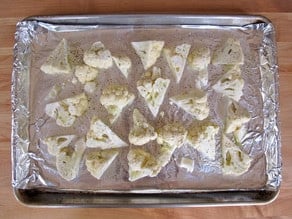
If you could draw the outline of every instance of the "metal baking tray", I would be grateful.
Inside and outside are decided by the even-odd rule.
[[[278,75],[275,33],[274,27],[269,20],[261,16],[173,15],[154,15],[110,15],[52,16],[29,17],[18,23],[15,36],[14,61],[12,79],[12,159],[13,168],[12,184],[16,198],[23,204],[31,206],[58,206],[67,207],[71,206],[88,207],[158,207],[171,206],[175,207],[188,206],[245,205],[266,204],[272,201],[277,197],[281,182],[281,166],[280,137],[278,113],[279,109],[278,92]],[[171,183],[161,187],[154,184],[160,181],[149,180],[144,184],[133,184],[132,189],[126,189],[114,184],[113,188],[105,187],[95,187],[91,189],[90,185],[94,183],[89,180],[79,186],[78,181],[74,184],[58,183],[45,175],[47,169],[41,167],[46,160],[42,156],[42,151],[37,134],[45,120],[41,119],[35,119],[37,104],[34,100],[43,97],[37,95],[43,87],[38,87],[36,82],[43,81],[34,75],[40,69],[37,61],[47,55],[49,42],[59,40],[59,34],[79,38],[90,39],[102,30],[108,30],[111,37],[111,30],[125,30],[132,33],[145,30],[141,39],[152,38],[165,31],[164,36],[180,38],[187,30],[199,38],[215,37],[216,43],[216,30],[223,39],[229,34],[233,36],[241,36],[255,58],[251,55],[245,68],[245,72],[256,74],[247,79],[251,95],[253,91],[258,94],[255,99],[260,101],[260,107],[249,106],[251,110],[261,112],[254,116],[261,126],[260,131],[256,125],[257,133],[256,138],[251,138],[247,143],[249,150],[258,150],[264,171],[260,174],[253,172],[245,178],[239,178],[243,183],[236,184],[232,187],[232,180],[224,186],[225,181],[217,181],[218,189],[214,184],[208,188],[203,186],[182,188],[183,186],[172,187]],[[255,173],[262,177],[259,184],[255,181],[245,184]],[[124,39],[123,35],[116,34],[114,39]],[[91,38],[86,35],[89,30]],[[168,171],[173,171],[169,167]],[[146,185],[146,189],[142,188]]]

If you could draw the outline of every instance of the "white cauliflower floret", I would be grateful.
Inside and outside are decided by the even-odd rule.
[[[164,45],[164,41],[143,41],[139,42],[132,42],[131,44],[133,48],[134,48],[136,53],[140,58],[144,67],[145,71],[146,70],[155,64],[156,61],[161,54],[162,49]]]
[[[125,77],[128,78],[128,75],[130,71],[132,64],[130,58],[126,56],[115,56],[117,57],[113,57],[113,59],[116,65]]]
[[[202,120],[208,117],[209,113],[208,99],[206,94],[201,91],[195,90],[191,90],[186,93],[175,96],[170,98],[170,103],[173,104],[173,103],[184,110],[185,111],[198,119],[198,120]]]
[[[46,97],[45,98],[46,101],[49,100],[55,99],[59,94],[60,93],[62,89],[61,86],[57,85],[54,85],[50,90]]]
[[[105,150],[93,151],[87,154],[85,163],[86,163],[87,170],[89,171],[91,175],[97,179],[100,179],[104,173],[110,166],[118,155],[119,151],[116,149],[107,149],[109,150]]]
[[[207,68],[210,63],[210,58],[211,60],[210,54],[210,50],[208,47],[202,46],[194,49],[190,54],[188,58],[188,60],[189,64],[192,69],[197,70],[199,71]]]
[[[169,66],[178,84],[183,74],[184,69],[191,45],[187,44],[182,44],[177,46],[172,50],[170,49],[164,49],[164,54],[168,63]]]
[[[217,64],[235,65],[239,65],[244,63],[244,58],[242,50],[240,43],[240,41],[235,39],[229,38],[226,41],[220,45],[218,49],[214,51],[212,59],[212,64],[218,65]]]
[[[234,138],[236,143],[239,145],[241,145],[241,144],[244,139],[244,138],[248,131],[246,126],[245,125],[241,125],[241,127],[236,129],[233,133]]]
[[[107,69],[111,67],[113,63],[111,53],[109,50],[105,49],[105,46],[99,41],[94,43],[93,43],[90,49],[84,52],[84,56],[83,59],[84,63],[90,66],[101,69]]]
[[[196,83],[197,88],[201,89],[207,86],[208,82],[208,69],[206,68],[207,69],[203,69],[198,72],[196,76],[197,76],[197,79],[195,83]]]
[[[68,48],[67,41],[66,39],[62,39],[62,40],[57,46],[51,53],[45,62],[41,67],[40,69],[47,74],[66,74],[71,73],[71,69],[70,64],[68,60],[68,56],[69,52]]]
[[[122,111],[127,105],[132,103],[135,98],[134,94],[129,92],[127,87],[122,85],[112,84],[104,88],[100,97],[100,101],[103,106],[105,107],[109,114],[109,119],[111,123],[115,122],[117,118],[118,118]]]
[[[133,126],[129,133],[129,141],[131,144],[138,145],[143,145],[157,138],[157,134],[154,129],[148,122],[144,116],[136,109],[134,109],[133,114]]]
[[[194,168],[194,160],[190,159],[191,158],[182,157],[178,163],[178,166],[187,170],[187,172],[193,172]]]
[[[157,158],[156,158],[158,165],[158,174],[161,170],[161,169],[169,163],[173,154],[177,147],[176,145],[170,145],[165,142],[162,143],[164,144],[161,144],[159,149]]]
[[[74,135],[62,135],[60,136],[54,136],[45,138],[45,139],[41,141],[48,146],[47,147],[49,154],[56,156],[57,154],[62,148],[67,147],[76,136]]]
[[[85,84],[87,82],[93,81],[97,76],[99,72],[98,71],[97,69],[87,65],[83,64],[84,65],[79,65],[75,67],[75,76],[77,77],[80,82],[80,83]]]
[[[219,128],[218,126],[210,122],[201,122],[203,123],[198,123],[194,124],[188,129],[188,133],[187,140],[190,145],[196,149],[206,157],[211,160],[215,160],[215,156],[216,142],[215,135],[218,134]]]
[[[224,96],[226,96],[236,101],[239,101],[243,93],[242,91],[244,86],[244,81],[242,77],[241,76],[241,71],[239,67],[240,66],[233,66],[232,68],[228,70],[212,88],[218,93],[220,93]]]
[[[128,146],[124,141],[120,138],[106,125],[99,119],[97,117],[93,117],[91,121],[90,129],[89,130],[86,137],[86,146],[90,148],[97,148],[106,149],[123,147]]]
[[[155,157],[148,152],[140,148],[132,148],[129,152],[127,156],[129,168],[129,181],[134,181],[147,176],[154,177],[158,175],[159,171],[158,170],[158,166]]]
[[[222,140],[222,160],[223,158],[222,165],[222,170],[224,174],[233,175],[240,175],[244,173],[249,169],[252,159],[245,153],[227,137],[228,136],[223,135]]]
[[[97,83],[94,81],[89,81],[91,82],[86,82],[84,86],[84,91],[90,94],[94,93],[97,87]]]
[[[190,54],[188,58],[188,60],[190,67],[194,70],[198,71],[197,73],[197,77],[196,84],[198,88],[201,88],[207,86],[208,82],[208,66],[210,63],[210,51],[208,47],[204,47],[202,46],[194,49]]]
[[[82,139],[78,140],[75,145],[75,148],[70,147],[70,146],[62,148],[57,154],[56,157],[56,164],[57,170],[61,177],[68,181],[70,181],[76,178],[79,172],[79,170],[81,159],[85,149],[85,145],[83,137]]]
[[[227,107],[227,113],[226,117],[225,124],[226,133],[230,133],[235,131],[241,128],[243,124],[248,122],[250,119],[250,115],[248,111],[242,107],[237,103],[231,100]]]
[[[178,147],[180,147],[185,141],[187,135],[187,131],[182,124],[181,124],[177,122],[173,122],[165,125],[162,127],[158,129],[157,134],[158,134],[157,139],[157,143],[160,144],[167,144],[171,146]]]
[[[152,72],[147,71],[137,83],[137,88],[140,94],[145,100],[149,109],[154,117],[156,117],[159,111],[159,109],[162,103],[163,103],[164,97],[168,88],[170,81],[169,79],[165,79],[161,78],[161,69],[154,66]]]
[[[46,105],[45,111],[47,115],[55,119],[58,126],[68,127],[72,126],[76,119],[85,113],[85,112],[88,108],[88,100],[85,94],[83,93],[72,97],[68,98],[61,101],[57,102],[50,103]]]

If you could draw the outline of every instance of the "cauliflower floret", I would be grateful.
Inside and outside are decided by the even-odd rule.
[[[89,81],[91,82],[86,82],[84,86],[84,91],[90,94],[94,93],[97,87],[97,83],[94,81]]]
[[[77,141],[75,145],[75,149],[69,146],[63,148],[57,153],[56,158],[56,164],[57,170],[61,177],[68,181],[70,181],[76,178],[78,174],[80,165],[80,162],[85,149],[85,145],[84,140],[83,138]]]
[[[194,160],[190,159],[191,158],[182,157],[178,163],[178,166],[182,168],[186,169],[187,172],[193,172],[194,168]]]
[[[58,126],[68,127],[72,126],[75,121],[77,117],[79,117],[85,113],[85,112],[88,108],[88,100],[85,94],[83,93],[72,97],[68,98],[61,101],[57,102],[50,103],[46,105],[45,111],[47,115],[55,119]]]
[[[180,147],[184,144],[187,136],[187,131],[182,124],[181,124],[177,122],[173,122],[165,125],[161,128],[157,130],[157,142],[160,146],[159,145],[158,155],[156,159],[158,164],[158,174],[162,168],[168,164],[175,150]]]
[[[130,58],[126,56],[120,56],[118,57],[113,57],[113,59],[116,65],[125,77],[128,78],[128,75],[130,71],[132,64]]]
[[[242,141],[243,141],[246,134],[247,134],[247,130],[248,131],[246,126],[245,125],[241,125],[241,127],[235,130],[233,133],[234,138],[237,145],[241,145]]]
[[[62,88],[60,88],[62,87],[58,85],[54,85],[49,92],[45,98],[46,101],[54,99],[58,96],[61,91]]]
[[[146,70],[155,64],[156,61],[160,55],[163,47],[164,45],[164,41],[143,41],[139,42],[132,42],[131,44],[133,48],[134,48],[136,53],[140,58],[144,67],[145,71]]]
[[[208,117],[209,113],[209,109],[208,102],[207,94],[205,94],[201,91],[197,90],[191,90],[185,94],[181,94],[170,98],[170,103],[173,104],[173,103],[184,110],[185,111],[195,117],[199,120],[202,120]]]
[[[197,74],[196,86],[199,88],[201,88],[207,86],[208,82],[208,66],[210,62],[210,51],[208,47],[204,47],[202,46],[194,49],[189,56],[188,59],[189,64],[192,69],[198,71]]]
[[[91,121],[90,129],[89,130],[86,137],[86,146],[90,148],[97,148],[106,149],[123,147],[128,146],[125,142],[118,137],[112,130],[99,119],[97,117],[93,117]]]
[[[249,169],[252,159],[245,153],[227,137],[228,136],[223,135],[222,140],[222,156],[223,160],[222,165],[222,170],[224,174],[236,175],[240,175],[247,171]]]
[[[235,39],[229,38],[214,52],[212,59],[212,64],[216,64],[214,65],[220,64],[235,65],[239,65],[244,63],[244,58],[242,50],[240,43],[241,42]]]
[[[85,84],[87,82],[93,81],[97,76],[99,72],[98,71],[97,69],[87,65],[83,64],[84,65],[79,65],[75,67],[75,76],[77,77],[80,82],[80,83]]]
[[[119,153],[117,149],[109,149],[107,150],[93,151],[87,154],[86,159],[86,166],[91,175],[97,179],[100,179],[104,173],[109,167],[118,155],[118,153]]]
[[[70,64],[68,60],[68,55],[69,51],[68,49],[67,40],[66,39],[62,39],[62,40],[57,46],[51,53],[45,62],[41,67],[40,69],[45,73],[48,74],[66,74],[71,73],[71,69]]]
[[[153,177],[157,176],[159,172],[158,169],[157,163],[155,157],[148,152],[140,148],[132,148],[129,152],[127,156],[129,168],[129,181],[134,181],[147,176]]]
[[[99,41],[94,43],[93,43],[90,49],[86,51],[85,51],[83,59],[84,63],[90,66],[101,69],[107,69],[111,67],[113,63],[111,53],[109,50],[105,49],[105,46]]]
[[[250,120],[250,116],[248,111],[240,106],[239,104],[233,101],[232,101],[228,104],[227,109],[227,113],[225,123],[226,133],[231,133],[241,128],[243,124],[248,122]]]
[[[196,149],[206,157],[211,160],[215,160],[215,154],[216,142],[215,135],[218,134],[219,128],[218,126],[210,122],[203,122],[198,124],[198,123],[194,124],[188,129],[188,133],[187,140],[190,145]]]
[[[131,144],[138,145],[143,145],[149,142],[150,141],[154,140],[157,138],[157,134],[154,129],[147,121],[145,117],[136,109],[134,109],[133,114],[133,126],[129,133],[129,141]]]
[[[158,155],[156,159],[158,164],[158,174],[161,170],[161,169],[169,163],[174,152],[177,147],[176,145],[170,145],[165,142],[159,146],[159,148]]]
[[[169,79],[165,79],[161,78],[161,69],[154,66],[152,72],[146,72],[142,77],[137,83],[137,88],[140,94],[145,100],[147,104],[147,105],[154,117],[156,117],[159,111],[159,109],[162,103],[163,103],[164,97],[168,88],[170,81]]]
[[[190,54],[188,58],[188,60],[189,64],[192,69],[197,70],[199,71],[207,68],[210,62],[210,49],[207,47],[202,46],[194,49]]]
[[[45,138],[42,142],[47,145],[49,154],[56,156],[57,154],[62,148],[67,147],[76,136],[74,135],[64,135],[60,136],[54,136]]]
[[[124,108],[125,107],[129,104],[131,104],[135,98],[135,95],[129,92],[126,86],[114,84],[111,84],[104,88],[100,97],[100,101],[103,106],[105,107],[109,114],[109,119],[111,123],[114,123],[121,113]]]
[[[227,71],[220,79],[212,88],[218,93],[220,93],[224,96],[226,96],[236,101],[239,101],[243,93],[242,91],[244,86],[244,81],[242,77],[241,76],[241,71],[239,67],[240,66],[234,66],[230,69],[227,69]]]
[[[158,133],[157,139],[157,143],[160,144],[165,144],[176,147],[180,147],[185,141],[187,135],[187,131],[182,124],[181,124],[177,122],[173,122],[165,125],[159,129],[158,128],[157,135]]]
[[[182,44],[177,46],[172,50],[170,49],[164,49],[164,54],[168,63],[169,66],[178,84],[183,74],[184,69],[191,45],[187,44]]]

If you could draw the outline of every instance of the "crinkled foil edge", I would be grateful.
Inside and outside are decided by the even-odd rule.
[[[277,60],[277,51],[275,37],[275,31],[274,26],[270,23],[265,23],[263,24],[259,24],[259,26],[264,25],[261,29],[264,31],[264,35],[262,45],[260,49],[260,68],[262,83],[261,93],[262,95],[264,105],[263,109],[264,117],[264,129],[263,144],[265,147],[266,162],[267,182],[266,186],[270,189],[274,189],[277,190],[280,186],[282,180],[281,171],[282,162],[281,157],[281,140],[279,127],[279,78]]]
[[[24,21],[17,23],[15,35],[14,56],[14,60],[12,74],[11,92],[12,118],[12,134],[11,138],[12,148],[12,186],[20,188],[24,186],[29,180],[30,159],[30,155],[28,150],[30,142],[29,141],[29,98],[30,64],[31,44],[35,34],[36,22],[32,21]]]

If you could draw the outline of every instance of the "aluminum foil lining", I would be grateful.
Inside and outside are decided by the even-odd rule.
[[[117,191],[142,192],[149,191],[156,192],[189,190],[194,191],[203,191],[258,189],[278,190],[281,182],[281,155],[280,150],[278,84],[278,70],[273,24],[263,22],[250,24],[242,26],[234,25],[218,25],[214,24],[202,25],[123,25],[99,25],[74,23],[48,22],[33,20],[26,20],[18,23],[15,36],[14,59],[12,81],[12,130],[13,188],[24,189],[41,188],[59,190],[96,191]],[[40,66],[62,38],[67,38],[73,53],[79,55],[95,41],[102,41],[113,53],[123,51],[135,62],[139,61],[130,45],[131,41],[158,39],[164,40],[169,47],[183,42],[206,45],[213,51],[226,37],[234,37],[241,41],[245,57],[245,63],[241,68],[243,77],[245,81],[244,94],[240,101],[241,105],[251,113],[252,118],[247,126],[248,132],[243,143],[243,148],[253,159],[252,166],[246,174],[236,177],[223,177],[220,168],[221,163],[220,154],[220,140],[218,140],[216,160],[212,162],[208,162],[197,152],[184,145],[180,151],[175,152],[171,161],[156,178],[147,177],[136,182],[128,182],[128,169],[126,157],[129,147],[123,149],[116,160],[106,173],[101,180],[97,180],[88,173],[82,159],[79,176],[71,182],[64,181],[58,174],[54,165],[54,157],[48,154],[46,146],[41,143],[40,139],[57,133],[68,134],[85,135],[88,128],[90,119],[97,113],[102,117],[106,113],[95,109],[89,110],[82,120],[73,127],[65,130],[55,125],[53,120],[44,114],[45,97],[54,84],[58,84],[63,87],[59,100],[70,96],[74,93],[82,92],[82,86],[73,86],[71,76],[60,79],[49,76],[40,71]],[[209,96],[209,100],[213,121],[220,125],[222,134],[222,120],[220,112],[222,97],[214,92],[211,88],[222,72],[222,68],[210,65],[208,69],[209,73],[209,83],[205,89]],[[113,69],[110,78],[104,71],[100,74],[98,91],[96,97],[108,81],[121,81],[128,84],[131,91],[135,89],[136,82],[143,72],[142,68],[134,67],[133,72],[128,76],[133,78],[128,81],[119,77],[118,69]],[[163,104],[160,111],[165,111],[165,118],[158,121],[150,120],[152,124],[159,125],[169,121],[180,121],[187,126],[193,121],[189,116],[181,112],[178,108]],[[125,126],[130,126],[129,118],[134,107],[139,107],[139,100],[137,104],[129,107],[113,129],[125,140],[128,130]],[[176,159],[182,156],[190,156],[196,161],[195,169],[192,174],[186,173],[176,166]],[[196,77],[186,77],[179,87],[171,86],[169,96],[179,93],[193,86],[196,81]],[[162,71],[166,71],[165,60],[161,56],[155,65],[162,67]],[[156,144],[152,143],[146,146],[151,152]],[[98,101],[92,96],[92,104],[98,106]],[[185,74],[191,75],[187,67]]]

